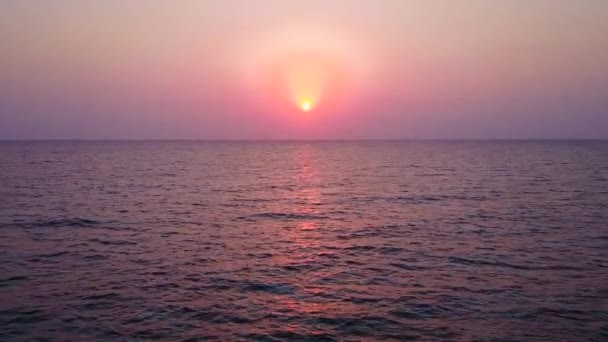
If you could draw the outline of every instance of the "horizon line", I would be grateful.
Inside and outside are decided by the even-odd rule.
[[[604,138],[348,138],[326,139],[317,139],[295,138],[291,139],[271,138],[168,138],[7,138],[0,138],[0,142],[156,142],[251,142],[362,142],[366,141],[373,142],[392,141],[396,142],[419,141],[472,141],[470,142],[479,141],[548,141],[608,141],[608,137]]]

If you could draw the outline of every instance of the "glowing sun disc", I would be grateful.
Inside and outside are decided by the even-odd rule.
[[[312,102],[309,100],[304,100],[301,104],[301,109],[306,112],[310,111],[312,108]]]

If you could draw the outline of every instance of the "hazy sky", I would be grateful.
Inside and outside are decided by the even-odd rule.
[[[76,138],[281,139],[410,138],[608,138],[608,0],[309,0],[202,0],[198,1],[116,0],[4,0],[0,2],[0,139],[25,138]],[[300,108],[305,101],[311,102],[312,110],[304,113]]]

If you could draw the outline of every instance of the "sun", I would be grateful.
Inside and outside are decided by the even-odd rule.
[[[274,111],[282,115],[286,113],[294,114],[295,117],[320,117],[335,112],[337,107],[344,105],[344,99],[348,89],[346,71],[343,64],[338,61],[336,56],[328,55],[321,52],[304,50],[295,50],[280,53],[275,57],[269,57],[269,62],[260,65],[259,69],[264,71],[264,77],[260,77],[261,83],[251,83],[261,85],[260,89],[255,89],[256,93],[263,95],[266,101],[274,107]]]
[[[307,112],[311,110],[313,106],[311,100],[303,100],[300,105],[300,108],[305,112]]]

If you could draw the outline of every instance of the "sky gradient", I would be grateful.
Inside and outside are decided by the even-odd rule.
[[[600,0],[465,0],[461,1],[373,0],[288,1],[282,0],[169,1],[7,0],[0,2],[0,139],[374,139],[583,138],[608,138],[608,1]],[[308,113],[300,108],[305,101],[313,103]]]

